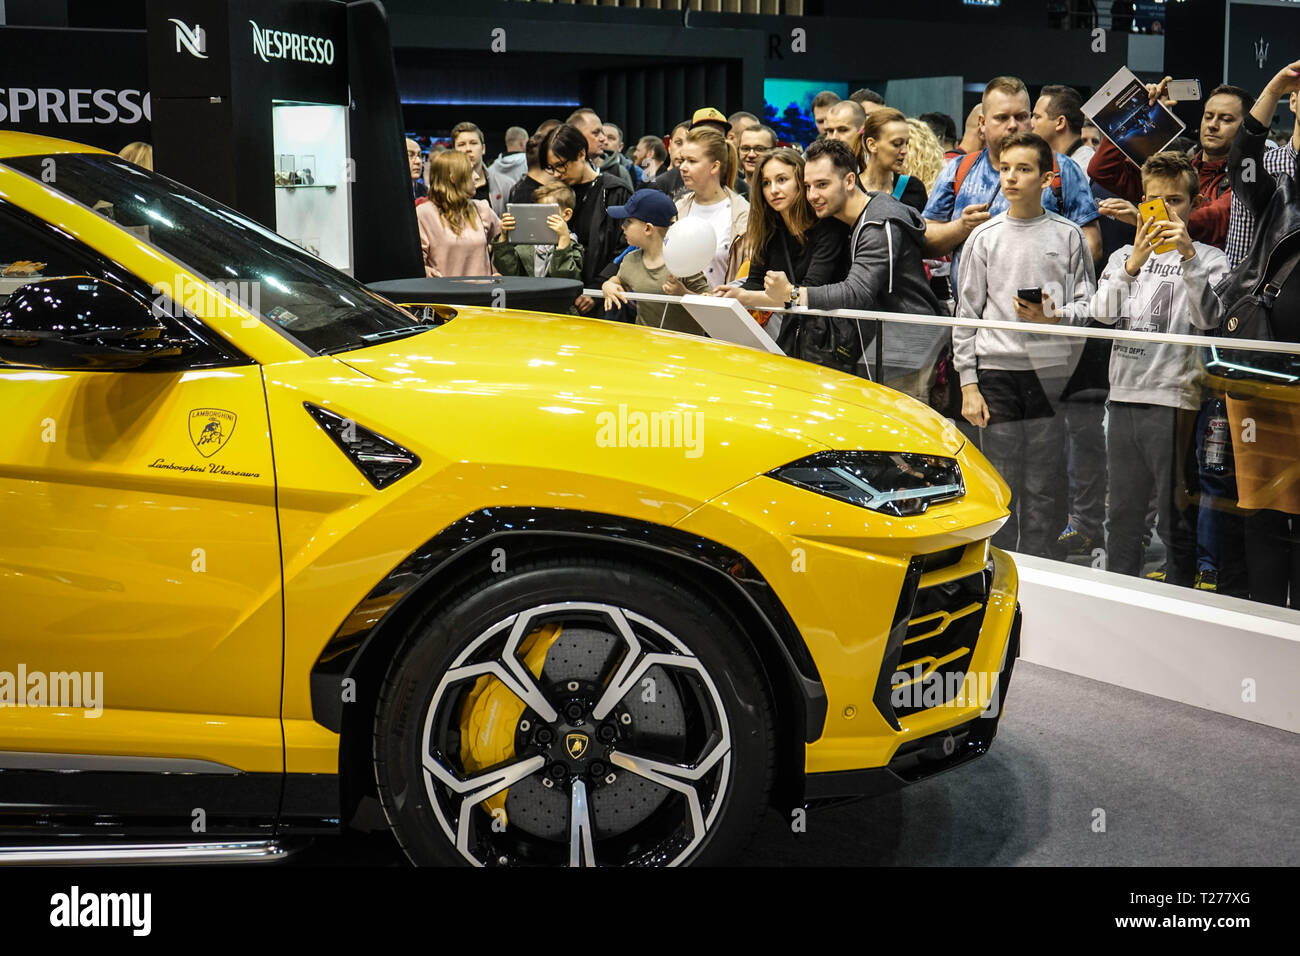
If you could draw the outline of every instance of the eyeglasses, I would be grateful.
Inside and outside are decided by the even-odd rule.
[[[738,152],[743,153],[759,153],[763,152],[768,148],[749,145],[751,146],[742,146],[738,147]]]
[[[553,175],[561,175],[573,161],[567,160],[555,165],[545,165],[542,167],[544,171]]]

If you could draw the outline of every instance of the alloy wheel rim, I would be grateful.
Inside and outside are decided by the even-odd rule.
[[[420,753],[424,783],[435,818],[445,837],[468,862],[477,866],[540,863],[576,866],[613,865],[679,865],[701,845],[720,813],[731,777],[732,737],[726,711],[713,678],[692,650],[662,625],[630,609],[600,602],[560,602],[540,605],[504,618],[469,641],[440,679],[426,708]],[[510,745],[492,751],[502,758],[486,766],[474,766],[474,717],[496,718],[516,710]],[[520,655],[543,628],[556,627],[560,638],[547,649],[541,673],[534,675]],[[474,707],[475,693],[490,686],[498,694],[492,707]],[[503,743],[499,722],[494,742]]]

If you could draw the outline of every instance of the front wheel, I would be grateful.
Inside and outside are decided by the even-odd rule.
[[[540,562],[466,590],[416,626],[392,664],[377,706],[374,746],[376,777],[381,801],[399,843],[415,864],[532,865],[674,865],[723,861],[747,843],[764,811],[773,773],[774,749],[771,708],[759,670],[742,635],[701,596],[653,573],[611,562],[570,559]]]

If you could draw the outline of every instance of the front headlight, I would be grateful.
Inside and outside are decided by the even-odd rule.
[[[774,470],[768,475],[794,485],[881,513],[902,517],[924,513],[930,504],[959,498],[966,493],[959,463],[953,458],[909,453],[846,450],[819,452]]]

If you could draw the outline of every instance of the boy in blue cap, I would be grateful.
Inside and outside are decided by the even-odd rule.
[[[633,193],[625,205],[608,207],[609,217],[621,220],[625,239],[634,249],[623,257],[617,274],[602,285],[607,313],[628,304],[627,292],[669,294],[681,294],[686,291],[702,294],[709,292],[708,282],[702,272],[680,280],[670,274],[663,257],[664,237],[676,217],[676,207],[670,197],[657,190],[643,189]],[[642,301],[637,303],[636,324],[702,335],[703,331],[681,305]]]

